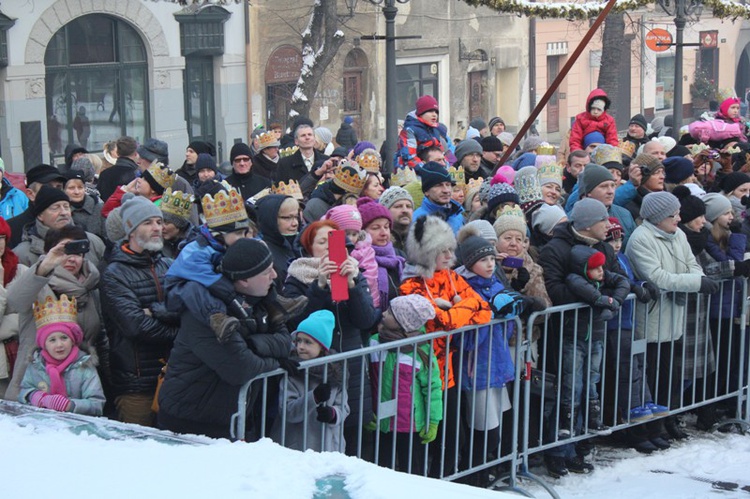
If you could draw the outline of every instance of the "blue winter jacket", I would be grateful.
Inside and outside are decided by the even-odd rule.
[[[479,328],[476,333],[464,332],[463,341],[463,353],[464,359],[462,363],[461,390],[485,390],[491,388],[501,388],[515,377],[515,368],[507,340],[514,334],[514,323],[510,322],[504,325],[498,324],[491,327],[487,326]],[[504,285],[494,276],[488,279],[477,275],[462,266],[456,270],[483,299],[489,303],[496,294],[505,291]]]
[[[617,331],[621,326],[623,330],[633,330],[633,324],[634,300],[625,300],[617,316],[607,322],[607,331]],[[629,259],[623,252],[618,252],[617,258],[623,270],[624,270],[631,285],[642,285],[644,281],[636,281]],[[622,318],[620,323],[620,315]]]
[[[0,215],[3,219],[7,220],[21,214],[27,209],[29,202],[28,198],[25,193],[12,186],[8,179],[2,177],[2,186],[0,192],[2,195],[2,199],[0,199]]]
[[[460,204],[453,200],[451,200],[449,205],[445,206],[438,205],[425,197],[421,205],[413,214],[412,223],[422,216],[433,215],[442,215],[453,230],[455,236],[464,223],[464,219],[463,215],[464,209]]]
[[[715,293],[711,295],[710,304],[710,311],[709,315],[711,319],[728,319],[739,317],[742,309],[743,291],[742,278],[735,278],[735,279],[722,281],[721,289]],[[732,233],[729,238],[727,250],[723,251],[713,237],[709,237],[706,246],[705,250],[711,258],[719,262],[724,262],[732,260],[737,261],[743,261],[747,238],[746,234]],[[734,283],[734,294],[732,287]]]

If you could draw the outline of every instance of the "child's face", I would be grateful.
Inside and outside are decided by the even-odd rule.
[[[449,249],[445,249],[439,253],[436,259],[436,271],[450,269],[453,263],[454,259],[454,255],[453,250]]]
[[[346,234],[348,241],[351,245],[356,245],[356,244],[359,240],[360,231],[352,229],[346,229]]]
[[[60,332],[54,332],[47,337],[44,347],[47,353],[55,360],[65,360],[69,355],[73,346],[73,341],[67,334]]]
[[[591,107],[590,112],[590,114],[594,117],[598,117],[602,115],[604,111],[605,110],[594,107]]]
[[[589,278],[593,281],[603,281],[604,279],[604,270],[603,266],[597,266],[599,267],[592,268],[588,270],[587,274]]]
[[[607,242],[614,249],[615,253],[619,253],[622,247],[622,238],[618,238]]]
[[[387,331],[392,331],[396,332],[399,331],[403,331],[399,323],[398,323],[390,310],[388,310],[383,314],[381,322],[378,325],[378,333],[381,334]]]
[[[496,260],[494,255],[489,255],[482,258],[473,264],[470,270],[479,276],[487,279],[491,277],[494,273],[496,264]]]
[[[295,346],[298,357],[303,360],[313,359],[319,357],[323,349],[322,345],[315,340],[309,335],[302,332],[297,332],[295,339]]]
[[[735,118],[739,117],[740,111],[740,105],[738,104],[732,104],[728,109],[728,117],[733,118]]]

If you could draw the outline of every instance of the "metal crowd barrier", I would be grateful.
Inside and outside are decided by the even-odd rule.
[[[541,452],[559,452],[564,448],[602,435],[589,426],[590,403],[598,401],[604,425],[615,431],[629,429],[688,411],[719,403],[731,406],[732,417],[723,422],[749,428],[750,400],[748,393],[747,331],[748,285],[746,279],[729,279],[713,297],[696,293],[663,292],[657,302],[637,303],[633,294],[628,297],[633,328],[623,327],[629,322],[622,312],[602,336],[600,378],[595,400],[587,388],[588,366],[598,363],[599,351],[590,334],[594,322],[588,306],[579,303],[548,308],[530,315],[524,325],[519,318],[368,346],[358,350],[336,354],[300,363],[303,398],[292,411],[285,395],[292,388],[288,374],[281,369],[258,376],[240,389],[237,414],[233,415],[231,433],[234,439],[249,440],[270,436],[282,445],[321,451],[342,451],[389,468],[430,477],[484,485],[504,479],[508,488],[529,496],[519,485],[523,480],[533,480],[557,498],[552,486],[529,471],[529,456]],[[503,391],[485,392],[471,384],[473,361],[485,345],[492,353],[493,341],[508,341],[512,335],[515,378],[507,386],[507,400]],[[312,397],[314,371],[325,381],[331,376],[334,364],[340,366],[349,397],[345,420],[331,425],[315,422],[316,404]],[[417,350],[427,344],[431,353],[441,341],[450,344],[443,354],[453,362],[455,388],[440,387],[442,413],[436,419],[432,413],[434,364],[425,365]],[[425,421],[440,419],[436,440],[423,446],[418,432],[393,432],[395,421],[414,429],[414,402],[417,395],[424,397]],[[669,412],[644,421],[631,421],[630,409],[651,401],[669,408]],[[575,400],[575,389],[580,390],[580,401],[566,427],[561,427],[562,399]],[[385,401],[383,370],[387,364],[393,367],[392,397]],[[567,345],[581,340],[580,352],[569,361]],[[583,384],[570,384],[568,372],[583,371]],[[676,329],[648,327],[647,316],[659,324],[676,324]],[[428,381],[419,395],[412,390],[425,373]],[[408,408],[399,402],[402,389],[410,390]],[[420,369],[411,369],[408,380],[401,379],[401,365]],[[510,400],[510,410],[498,413],[497,404]],[[326,448],[332,442],[346,440],[345,448]],[[728,306],[719,306],[728,294],[734,298]],[[489,344],[480,346],[476,337],[488,338]],[[448,379],[447,361],[440,377]],[[498,334],[487,335],[488,328],[497,328]]]

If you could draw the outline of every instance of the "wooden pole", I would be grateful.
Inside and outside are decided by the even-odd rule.
[[[559,86],[603,22],[614,6],[617,0],[608,0],[607,4],[576,48],[534,109],[515,137],[511,145],[506,148],[502,157],[496,166],[493,171],[493,175],[500,166],[504,165],[523,137],[546,105],[553,93],[557,90]]]

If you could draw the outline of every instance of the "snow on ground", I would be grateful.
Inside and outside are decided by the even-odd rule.
[[[0,415],[1,497],[17,499],[48,497],[66,498],[181,498],[218,497],[223,499],[244,498],[299,499],[317,497],[334,497],[360,499],[423,497],[501,498],[518,496],[394,472],[357,459],[334,453],[299,452],[286,449],[266,439],[252,444],[206,439],[197,440],[209,445],[172,445],[151,440],[106,440],[86,433],[76,434],[57,423],[20,426],[12,416]],[[332,489],[321,490],[316,480],[334,475],[345,476],[345,494],[336,493],[335,482]]]
[[[112,499],[146,497],[176,498],[219,497],[223,499],[244,498],[321,498],[326,497],[362,499],[417,497],[505,498],[519,496],[393,472],[342,454],[291,451],[266,440],[251,444],[196,437],[185,438],[188,444],[170,443],[161,438],[166,433],[153,431],[148,436],[130,431],[139,427],[117,423],[89,423],[80,426],[46,417],[43,412],[19,417],[0,414],[0,454],[2,458],[2,498],[22,499],[51,496],[63,498],[100,498],[103,494]],[[632,450],[598,445],[591,458],[597,469],[590,476],[572,475],[558,481],[542,476],[562,498],[648,499],[691,498],[750,498],[750,437],[736,434],[694,433],[691,440],[673,445],[672,449],[645,457]],[[523,481],[520,486],[540,498],[549,496],[542,488],[530,481]],[[737,485],[733,491],[715,489],[710,482],[728,482]],[[537,474],[544,475],[544,469],[533,469]]]

